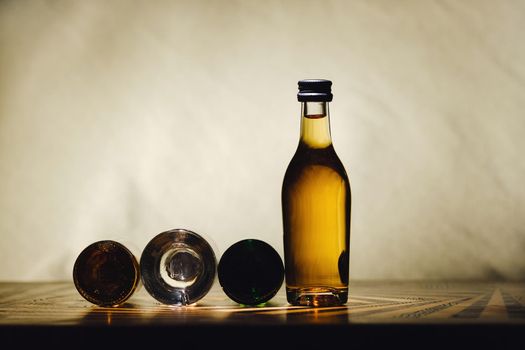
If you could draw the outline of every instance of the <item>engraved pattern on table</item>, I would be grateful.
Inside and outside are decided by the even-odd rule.
[[[82,299],[70,282],[55,283],[0,283],[0,325],[27,324],[149,324],[204,323],[210,324],[223,323],[279,324],[312,323],[338,324],[343,323],[428,322],[442,323],[447,322],[482,322],[525,323],[525,283],[476,283],[356,282],[351,283],[349,302],[344,306],[321,308],[295,307],[287,304],[283,289],[266,306],[254,307],[239,306],[227,298],[217,285],[212,290],[197,306],[175,307],[159,304],[142,289],[125,304],[117,308],[104,308],[93,305]]]

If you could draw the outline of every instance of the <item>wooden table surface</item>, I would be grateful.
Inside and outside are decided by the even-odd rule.
[[[176,330],[185,334],[217,336],[238,333],[248,336],[266,332],[271,329],[274,334],[296,334],[295,338],[315,334],[361,342],[365,344],[379,335],[394,341],[408,335],[414,339],[432,335],[439,342],[441,332],[444,338],[487,344],[491,339],[498,343],[516,341],[525,333],[525,283],[369,282],[351,282],[349,303],[345,306],[321,308],[294,307],[287,304],[283,289],[266,306],[254,307],[242,307],[229,300],[216,284],[208,295],[195,305],[187,307],[174,307],[160,304],[147,294],[143,288],[121,307],[113,308],[104,308],[93,305],[82,299],[71,282],[52,283],[0,283],[0,337],[18,342],[28,338],[57,341],[72,336],[93,340],[103,336],[107,338],[113,335],[134,333],[134,339],[141,334],[148,338],[163,332],[172,333]],[[269,341],[266,337],[257,344]],[[456,337],[449,338],[456,331]],[[208,336],[200,338],[211,340]]]

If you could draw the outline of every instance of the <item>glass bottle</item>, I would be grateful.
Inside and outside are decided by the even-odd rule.
[[[351,194],[348,177],[342,163],[336,154],[331,140],[328,103],[332,101],[331,80],[300,80],[298,98],[301,103],[301,129],[299,145],[288,167],[284,178],[282,190],[282,203],[287,301],[293,305],[326,306],[346,304],[348,296]]]
[[[246,239],[238,242],[229,247],[224,253],[221,258],[218,267],[218,277],[223,290],[228,297],[239,304],[250,305],[257,305],[265,303],[275,296],[282,285],[284,278],[284,269],[282,259],[272,246],[263,241],[255,239]]]
[[[207,294],[213,284],[216,272],[216,259],[213,250],[207,241],[195,232],[183,229],[175,229],[158,234],[148,243],[141,256],[140,265],[143,284],[149,294],[162,303],[172,305],[189,305],[195,303]]]
[[[110,240],[105,240],[96,242],[90,245],[83,250],[76,259],[73,270],[73,278],[75,286],[78,291],[85,299],[94,304],[101,306],[117,306],[123,304],[137,289],[140,284],[140,275],[138,262],[134,255],[123,245],[117,242]]]

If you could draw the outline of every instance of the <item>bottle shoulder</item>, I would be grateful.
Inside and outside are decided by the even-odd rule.
[[[346,180],[349,179],[343,164],[335,151],[333,145],[323,148],[311,148],[300,143],[288,166],[285,176],[285,180],[290,177],[294,178],[301,175],[302,173],[307,172],[313,168],[328,168],[335,172],[341,177]]]

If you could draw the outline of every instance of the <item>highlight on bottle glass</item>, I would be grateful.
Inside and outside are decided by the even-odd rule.
[[[81,296],[90,302],[97,305],[114,307],[122,304],[131,297],[136,290],[140,283],[140,274],[138,262],[134,255],[123,245],[117,242],[110,240],[102,240],[94,243],[85,248],[76,259],[73,270],[73,278],[75,286]]]
[[[329,103],[332,99],[331,81],[316,79],[299,81],[298,99],[301,103],[301,128],[299,144],[285,174],[282,190],[282,206],[287,300],[293,305],[328,306],[347,303],[348,293],[350,220],[351,196],[349,180],[344,167],[333,147],[330,130]]]
[[[195,303],[208,293],[214,281],[216,270],[216,259],[213,250],[208,242],[202,237],[196,233],[185,229],[175,229],[158,234],[148,243],[141,256],[140,265],[143,284],[150,295],[162,303],[172,305],[189,305]]]
[[[273,298],[280,288],[284,279],[284,267],[280,256],[270,245],[260,240],[254,239],[246,239],[238,242],[229,247],[224,253],[221,258],[218,267],[218,273],[219,281],[226,295],[235,302],[246,305],[258,305],[266,302]]]

